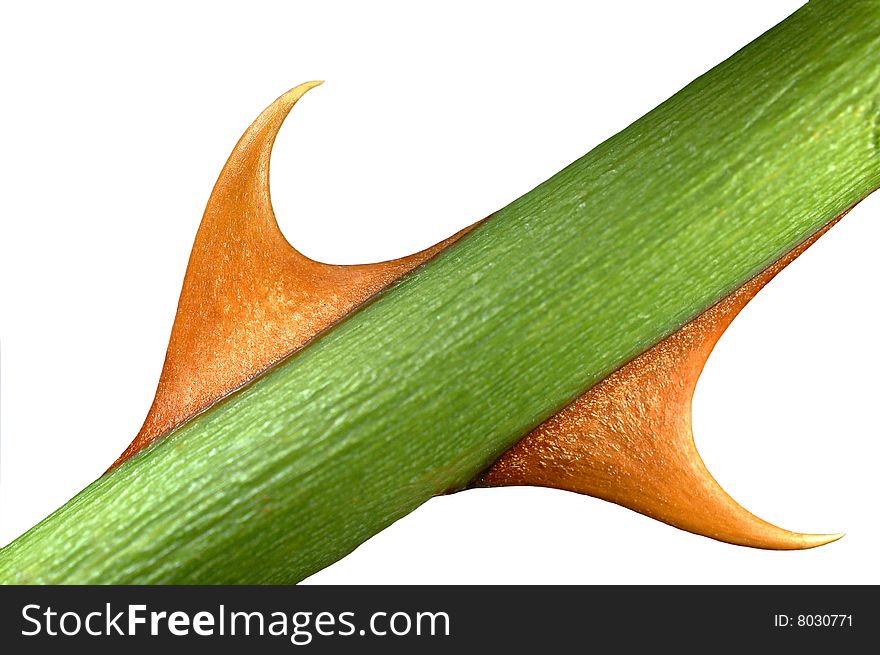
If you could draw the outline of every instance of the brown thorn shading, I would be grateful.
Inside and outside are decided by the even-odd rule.
[[[843,216],[840,217],[698,317],[603,380],[506,451],[472,486],[481,487],[528,485],[563,489],[607,500],[685,530],[735,544],[768,549],[799,549],[820,546],[843,536],[789,532],[750,514],[726,493],[707,470],[695,446],[691,424],[691,405],[696,383],[715,344],[739,312],[777,273],[802,253]]]
[[[309,82],[287,92],[265,109],[239,140],[222,171],[207,204],[190,257],[165,360],[154,400],[139,434],[113,464],[113,468],[293,352],[362,303],[458,239],[473,226],[432,247],[406,257],[369,265],[332,265],[311,260],[294,249],[280,231],[271,204],[269,188],[269,163],[274,140],[285,118],[297,101],[320,82]]]
[[[294,87],[271,104],[244,133],[223,169],[208,202],[190,258],[155,399],[137,436],[113,465],[112,469],[301,347],[370,298],[465,235],[474,225],[430,248],[407,257],[374,264],[345,266],[315,262],[296,251],[285,239],[276,222],[269,195],[269,162],[276,134],[293,105],[319,81]],[[566,489],[606,499],[684,529],[732,543],[768,548],[806,548],[829,542],[840,535],[808,535],[784,531],[748,513],[723,491],[705,467],[692,440],[690,406],[697,379],[714,344],[742,307],[780,270],[816,240],[823,230],[688,324],[598,384],[515,444],[473,486],[536,485]]]

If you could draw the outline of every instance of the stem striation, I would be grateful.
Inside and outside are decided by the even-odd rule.
[[[518,200],[288,359],[93,484],[0,552],[0,581],[8,583],[291,583],[337,560],[433,496],[467,484],[526,433],[597,382],[714,304],[880,185],[878,126],[880,75],[880,2],[823,0],[812,2],[661,105]]]

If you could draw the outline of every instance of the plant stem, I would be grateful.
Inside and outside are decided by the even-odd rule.
[[[503,209],[476,230],[278,366],[93,484],[0,552],[0,581],[13,583],[287,583],[297,581],[335,561],[436,494],[465,485],[524,434],[601,379],[712,305],[880,185],[878,146],[880,74],[880,2],[814,1],[581,159]]]

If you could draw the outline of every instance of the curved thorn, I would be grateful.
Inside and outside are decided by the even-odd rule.
[[[118,465],[199,412],[210,406],[303,345],[397,279],[427,260],[474,228],[469,226],[441,243],[409,256],[375,264],[349,265],[326,264],[307,258],[290,245],[279,228],[270,202],[269,171],[272,148],[282,123],[298,100],[309,90],[322,83],[315,81],[291,89],[266,108],[240,138],[219,176],[207,204],[190,257],[156,394],[140,432],[110,468]]]
[[[605,499],[685,530],[735,544],[768,549],[798,549],[815,547],[839,539],[842,534],[806,534],[784,530],[751,514],[726,493],[708,471],[695,446],[691,425],[691,403],[697,380],[716,342],[738,313],[763,286],[825,232],[831,224],[711,308],[601,382],[517,443],[475,482],[473,486],[535,485],[564,489]]]
[[[268,179],[271,150],[280,127],[297,100],[321,82],[310,82],[291,89],[266,109],[241,137],[220,175],[209,200],[192,251],[156,396],[141,430],[111,469],[299,348],[383,289],[479,225],[472,225],[439,244],[407,257],[374,264],[343,266],[315,262],[296,251],[280,232],[271,204]],[[684,529],[732,543],[767,548],[809,548],[833,541],[843,535],[811,535],[786,531],[753,516],[727,495],[707,470],[694,444],[690,424],[690,404],[696,381],[714,344],[741,308],[769,280],[827,230],[830,225],[723,300],[582,395],[507,451],[473,486],[538,485],[571,490],[609,500]]]

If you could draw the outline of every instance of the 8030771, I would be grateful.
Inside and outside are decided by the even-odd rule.
[[[774,627],[807,627],[834,628],[853,627],[853,619],[852,614],[820,614],[799,614],[795,615],[781,614],[775,614],[773,618],[773,623]]]

